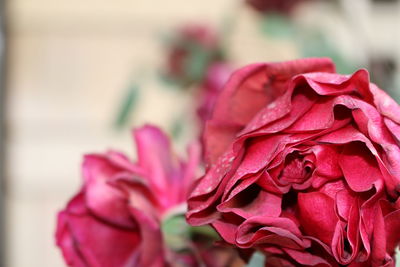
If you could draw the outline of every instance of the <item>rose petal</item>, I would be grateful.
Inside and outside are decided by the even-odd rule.
[[[400,143],[400,125],[393,121],[387,118],[384,118],[384,122],[386,126],[397,141],[397,143]]]
[[[399,232],[400,226],[400,210],[397,210],[385,216],[384,221],[385,225],[386,237],[387,247],[387,251],[389,255],[393,255],[395,247],[399,245],[400,235],[400,230]]]
[[[69,232],[75,248],[81,254],[88,266],[106,266],[115,267],[124,266],[129,263],[136,253],[136,252],[140,238],[137,232],[125,230],[100,221],[88,213],[76,214],[68,212],[68,206],[65,214],[64,212],[64,218],[68,226]],[[83,206],[83,198],[78,197],[73,200],[69,206]]]
[[[357,71],[351,75],[340,75],[332,73],[311,73],[298,76],[295,81],[305,79],[312,89],[313,88],[319,95],[342,95],[355,93],[359,93],[364,99],[368,101],[372,100],[372,96],[369,85],[369,76],[368,71],[362,69]]]
[[[222,212],[232,212],[246,219],[254,216],[267,215],[265,216],[275,217],[279,216],[281,212],[281,203],[282,197],[280,196],[269,193],[263,190],[258,186],[253,184],[244,189],[243,188],[241,192],[231,196],[229,199],[217,206],[217,209]]]
[[[334,114],[333,110],[335,102],[334,103],[335,99],[321,99],[313,105],[311,109],[306,112],[303,116],[287,129],[286,128],[285,132],[300,132],[315,131],[325,129],[329,127],[333,124],[334,120]],[[322,113],[325,116],[321,116]]]
[[[349,190],[344,189],[337,192],[335,200],[336,205],[336,209],[338,213],[338,214],[344,221],[348,221],[351,207],[355,201],[355,197],[350,194]]]
[[[140,209],[144,213],[153,218],[160,218],[164,211],[165,211],[165,207],[159,204],[159,199],[150,189],[147,184],[142,181],[144,180],[133,178],[128,179],[125,177],[117,177],[112,183],[121,190],[126,195],[125,206],[126,204],[129,211],[129,207]]]
[[[111,150],[106,153],[106,155],[107,159],[114,165],[119,168],[136,174],[143,177],[145,176],[145,172],[138,166],[134,164],[129,160],[127,156],[120,152],[112,150]]]
[[[237,232],[236,243],[241,247],[251,247],[254,243],[261,244],[279,244],[294,248],[309,247],[310,244],[308,240],[302,240],[300,231],[294,222],[287,218],[263,216],[256,216],[247,220],[237,228]],[[258,227],[258,231],[254,229]]]
[[[174,192],[174,185],[181,181],[176,181],[176,176],[174,173],[174,167],[177,168],[179,162],[172,156],[171,147],[168,139],[158,128],[148,125],[147,125],[134,131],[134,136],[137,146],[138,164],[144,170],[148,177],[142,177],[148,179],[153,190],[157,192],[162,192],[167,188]]]
[[[380,113],[389,119],[397,123],[398,124],[400,124],[400,107],[387,93],[380,89],[374,84],[370,84],[371,91],[373,95],[373,98],[375,105]]]
[[[357,192],[361,192],[370,190],[376,180],[383,180],[383,177],[377,164],[376,160],[365,145],[359,142],[357,143],[356,142],[345,145],[343,150],[339,157],[339,164],[343,172],[345,178],[351,189]]]
[[[382,213],[381,208],[376,205],[375,216],[373,235],[372,241],[371,244],[371,258],[373,265],[377,266],[382,264],[385,260],[387,251],[386,246],[387,239],[386,237],[384,219]],[[400,227],[400,222],[399,225]]]
[[[291,61],[282,63],[256,64],[245,67],[233,73],[230,79],[226,84],[216,103],[213,115],[210,123],[219,126],[211,133],[207,129],[205,135],[206,152],[208,163],[213,163],[223,152],[231,142],[236,133],[263,107],[281,95],[286,91],[288,82],[296,75],[302,73],[306,73],[315,71],[334,72],[335,68],[331,60],[326,58],[314,58]],[[219,135],[217,129],[223,130]],[[219,139],[211,138],[214,136],[219,136]]]
[[[225,241],[231,244],[235,244],[235,241],[237,232],[237,227],[242,223],[243,219],[239,219],[237,216],[228,214],[224,214],[223,216],[226,220],[213,221],[212,225]]]
[[[293,88],[288,90],[285,94],[259,111],[247,125],[246,127],[239,135],[247,134],[261,127],[260,132],[264,133],[275,133],[283,130],[289,127],[294,123],[302,116],[311,109],[316,99],[316,95],[310,89],[309,93],[304,93],[292,95],[293,93]]]
[[[123,170],[117,168],[111,164],[105,156],[97,155],[88,155],[84,157],[83,170],[83,174],[85,181],[85,196],[87,207],[98,216],[105,220],[124,227],[133,227],[134,223],[129,215],[129,214],[126,204],[126,197],[122,192],[110,184],[113,177]]]
[[[311,253],[296,250],[283,248],[285,249],[282,249],[290,256],[300,264],[304,266],[312,266],[327,267],[331,267],[331,266],[327,261],[320,257],[310,254]]]
[[[331,243],[334,232],[335,227],[338,221],[337,217],[334,210],[334,200],[322,193],[316,192],[309,193],[298,193],[298,204],[299,212],[301,223],[304,229],[306,234],[317,238],[327,244]]]
[[[315,173],[325,176],[330,177],[339,178],[342,174],[341,170],[338,164],[339,156],[339,152],[337,146],[328,145],[324,145],[318,146],[312,146],[312,151],[316,157],[315,167]]]
[[[141,239],[140,248],[141,253],[129,266],[157,266],[161,267],[164,266],[164,255],[163,251],[164,247],[163,241],[162,234],[159,227],[159,222],[148,216],[144,213],[137,209],[131,207],[130,211],[133,217],[138,221],[138,225]]]
[[[68,223],[68,213],[65,211],[63,211],[58,214],[57,224],[56,237],[56,241],[57,245],[61,248],[63,256],[66,262],[69,266],[80,267],[86,267],[87,265],[79,250],[75,245],[75,241],[70,231]]]

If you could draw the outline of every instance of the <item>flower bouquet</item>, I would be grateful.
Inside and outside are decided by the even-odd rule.
[[[400,238],[400,106],[383,91],[369,81],[369,73],[364,68],[350,75],[337,74],[332,60],[325,58],[310,58],[280,63],[257,63],[236,70],[222,87],[202,130],[202,142],[194,141],[188,148],[188,156],[184,159],[174,154],[167,136],[156,127],[147,125],[133,131],[137,152],[137,161],[132,161],[117,151],[85,156],[82,168],[83,186],[58,215],[56,239],[67,264],[76,267],[193,266],[255,266],[382,267],[395,266],[394,254]]]

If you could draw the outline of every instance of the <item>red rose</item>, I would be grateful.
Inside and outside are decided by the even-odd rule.
[[[400,107],[385,93],[369,82],[368,71],[360,70],[351,75],[342,75],[335,73],[333,63],[327,59],[307,59],[281,63],[255,64],[236,71],[225,86],[216,104],[212,118],[207,124],[205,133],[206,151],[209,167],[189,198],[188,222],[194,225],[211,224],[227,242],[244,249],[259,249],[267,255],[267,266],[394,266],[393,256],[395,247],[400,242]]]
[[[255,10],[261,13],[279,13],[288,14],[300,3],[306,1],[304,0],[246,0],[246,3],[250,6]]]
[[[221,47],[221,40],[219,40],[218,34],[213,29],[203,25],[193,24],[189,24],[179,29],[167,45],[166,54],[166,60],[163,72],[165,78],[174,83],[185,86],[189,84],[202,82],[206,73],[207,68],[212,64],[223,59]]]
[[[199,157],[198,148],[193,146],[190,152],[190,158],[187,163],[173,156],[168,138],[157,128],[150,126],[146,126],[134,132],[138,154],[138,160],[135,164],[122,154],[115,152],[109,152],[103,155],[95,154],[85,156],[83,167],[83,177],[84,183],[80,193],[74,197],[63,211],[59,213],[56,237],[58,245],[62,250],[65,259],[68,265],[76,267],[82,267],[161,266],[178,266],[181,261],[192,260],[193,264],[188,266],[198,266],[197,258],[192,254],[179,255],[173,251],[167,248],[161,227],[171,213],[185,204],[187,193],[193,181]]]

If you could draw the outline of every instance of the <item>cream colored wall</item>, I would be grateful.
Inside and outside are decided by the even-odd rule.
[[[134,0],[107,1],[91,0],[80,1],[62,0],[56,1],[46,0],[38,1],[14,0],[9,2],[10,33],[8,121],[8,134],[7,138],[8,158],[7,178],[9,184],[7,221],[8,225],[7,267],[51,267],[64,266],[59,252],[55,247],[53,237],[56,213],[76,191],[80,183],[80,163],[82,154],[92,151],[102,151],[110,147],[116,147],[132,154],[128,128],[122,132],[116,132],[110,127],[120,100],[136,72],[145,72],[143,97],[139,107],[140,112],[131,121],[136,126],[148,120],[167,128],[172,117],[185,107],[188,98],[172,90],[161,90],[151,71],[160,61],[159,33],[182,22],[200,19],[216,25],[226,9],[233,4],[231,0],[205,1],[172,0],[164,1]]]

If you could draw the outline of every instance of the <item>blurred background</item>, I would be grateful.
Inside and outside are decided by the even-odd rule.
[[[371,80],[400,100],[400,1],[394,0],[247,0],[208,0],[198,1],[176,0],[124,0],[116,1],[94,0],[78,1],[74,0],[10,1],[2,0],[0,7],[0,83],[1,87],[0,160],[1,181],[0,186],[0,233],[1,237],[0,266],[13,267],[52,267],[65,266],[53,238],[57,213],[80,186],[80,166],[82,155],[89,152],[101,152],[112,147],[134,155],[130,135],[130,128],[149,122],[158,125],[170,134],[181,152],[190,140],[197,137],[203,119],[207,118],[209,106],[219,89],[218,82],[224,81],[230,70],[251,62],[279,61],[312,56],[328,56],[334,59],[340,73],[350,73],[361,67],[369,69],[372,74]],[[208,77],[209,68],[220,69],[220,78]]]

